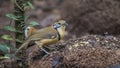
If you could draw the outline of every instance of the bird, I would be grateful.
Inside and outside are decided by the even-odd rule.
[[[28,46],[30,42],[33,42],[38,45],[40,49],[44,51],[45,53],[49,54],[46,50],[42,48],[43,46],[52,44],[56,43],[62,39],[64,38],[66,30],[67,25],[68,25],[65,20],[59,20],[57,21],[53,24],[50,26],[40,29],[34,31],[33,34],[29,33],[31,34],[30,37],[28,33],[27,37],[28,36],[24,42],[17,50],[15,53],[15,55],[23,48]]]

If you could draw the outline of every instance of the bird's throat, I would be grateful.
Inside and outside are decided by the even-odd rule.
[[[60,29],[62,28],[58,28],[56,29],[58,33],[58,40],[61,40],[64,36],[64,32],[65,34],[64,30]]]

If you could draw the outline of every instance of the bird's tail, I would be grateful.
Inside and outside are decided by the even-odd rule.
[[[15,53],[15,55],[23,48],[29,44],[30,40],[25,41],[20,47],[19,47]]]

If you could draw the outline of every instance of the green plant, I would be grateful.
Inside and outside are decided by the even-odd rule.
[[[0,59],[11,59],[9,58],[21,59],[15,56],[15,55],[10,52],[18,50],[12,45],[8,43],[2,43],[4,44],[0,44],[0,52],[1,50],[4,54],[4,56],[0,56]]]
[[[24,38],[24,31],[23,31],[25,27],[24,23],[28,20],[29,16],[24,16],[26,15],[22,14],[21,15],[16,13],[12,14],[14,13],[7,13],[6,16],[12,20],[16,21],[15,22],[15,26],[12,25],[8,25],[4,26],[4,29],[10,32],[15,33],[16,36],[20,36],[17,34],[21,34],[20,37]],[[18,45],[14,45],[10,43],[8,43],[4,42],[6,43],[1,43],[0,46],[0,51],[3,51],[1,52],[5,55],[4,56],[0,56],[0,59],[6,59],[11,58],[20,59],[14,55],[14,53],[17,49],[16,46]],[[1,38],[8,41],[12,41],[16,42],[21,43],[25,40],[18,37],[13,36],[15,35],[3,34],[5,35],[1,36]],[[34,8],[30,2],[29,0],[25,1],[27,2],[21,5],[22,6],[18,5],[18,1],[17,3],[16,0],[15,1],[15,2],[17,5],[15,6],[19,7],[17,8],[21,10],[16,10],[15,8],[15,12],[20,12],[24,13],[25,12],[25,8],[24,11],[20,11],[22,10],[19,8],[23,7],[26,8],[26,5],[28,8],[28,6],[32,8],[33,9]],[[33,21],[31,22],[30,22],[29,26],[34,26],[38,25],[38,23],[34,21]],[[20,27],[16,27],[16,24],[22,27],[18,28]],[[21,0],[23,3],[24,0],[23,1]]]

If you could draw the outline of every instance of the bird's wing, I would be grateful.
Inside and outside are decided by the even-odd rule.
[[[38,37],[33,37],[32,35],[31,41],[34,40],[35,41],[36,40],[49,39],[53,39],[57,37],[57,34],[55,33],[47,33],[49,34],[39,35],[37,36],[38,35],[34,35],[36,36]]]
[[[53,28],[47,27],[49,28],[46,28],[36,31],[35,34],[31,35],[28,39],[30,39],[32,41],[33,39],[33,41],[37,40],[46,39],[52,39],[56,38],[58,34],[57,35],[58,32]]]
[[[44,34],[46,35],[42,36],[42,38],[47,39],[53,39],[57,37],[57,34],[55,33],[47,33],[49,34]]]

